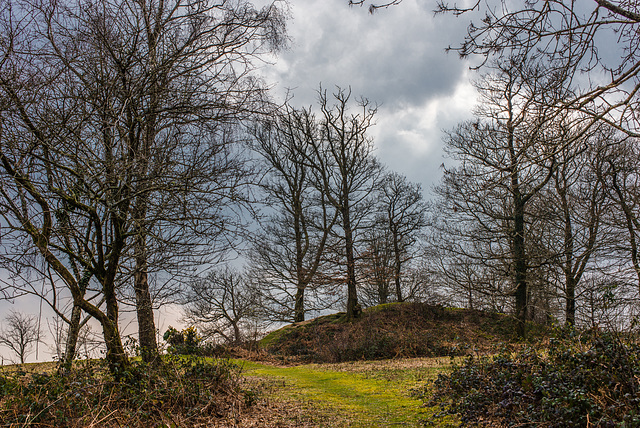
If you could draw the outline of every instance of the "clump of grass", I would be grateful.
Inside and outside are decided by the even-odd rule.
[[[441,375],[435,383],[435,392],[428,404],[441,406],[446,413],[459,415],[463,422],[471,424],[523,426],[560,427],[568,426],[631,427],[640,427],[640,348],[637,344],[623,341],[619,336],[598,331],[590,331],[582,334],[569,330],[559,331],[544,350],[525,347],[515,354],[504,352],[490,358],[469,358],[447,375]]]
[[[152,366],[141,362],[134,362],[131,368],[117,381],[97,362],[87,362],[67,375],[40,373],[28,373],[22,370],[0,375],[0,424],[4,426],[78,427],[90,425],[108,427],[122,426],[137,427],[160,426],[178,426],[185,427],[201,425],[212,419],[225,417],[240,411],[255,399],[255,395],[242,389],[240,385],[240,367],[226,360],[171,357],[161,364]]]

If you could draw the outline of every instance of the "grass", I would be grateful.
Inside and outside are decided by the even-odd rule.
[[[296,408],[302,409],[306,417],[306,426],[359,427],[390,427],[395,426],[414,427],[423,426],[423,421],[428,420],[440,427],[455,426],[453,418],[435,418],[436,409],[423,407],[421,400],[411,393],[413,389],[424,388],[425,383],[435,378],[438,374],[449,367],[449,359],[435,358],[377,361],[330,364],[312,364],[289,367],[272,366],[248,361],[238,361],[244,368],[244,376],[271,381],[271,399],[296,403]],[[291,414],[291,418],[300,418],[298,414]]]
[[[0,367],[0,375],[5,374],[10,374],[14,373],[19,370],[27,372],[40,372],[53,373],[57,368],[57,362],[34,362],[36,363],[14,364],[7,364]]]
[[[122,422],[129,426],[144,426],[150,419],[159,421],[180,420],[179,426],[194,426],[206,419],[206,426],[215,427],[312,428],[319,427],[420,427],[425,419],[431,421],[431,426],[446,427],[455,426],[453,418],[437,418],[433,415],[439,409],[422,407],[422,399],[414,391],[423,392],[438,374],[449,369],[451,358],[417,358],[411,359],[351,362],[328,364],[312,364],[284,367],[237,359],[227,362],[229,367],[240,366],[242,380],[238,387],[244,403],[238,411],[228,412],[221,407],[211,415],[198,405],[191,406],[184,403],[156,409],[155,405],[149,407],[148,398],[159,397],[160,389],[149,396],[147,386],[129,388],[126,397],[119,397],[117,387],[114,393],[98,394],[106,386],[94,377],[101,367],[98,361],[79,362],[75,371],[89,370],[95,374],[79,383],[83,393],[79,399],[82,403],[71,402],[69,397],[76,397],[77,388],[66,389],[65,383],[49,386],[56,376],[42,378],[41,373],[55,374],[55,362],[1,367],[0,374],[8,381],[15,378],[22,386],[12,381],[4,386],[13,385],[11,394],[8,389],[0,402],[7,406],[0,412],[0,425],[15,422],[18,426],[26,420],[19,415],[35,416],[29,410],[35,403],[39,403],[57,387],[62,406],[57,412],[64,412],[64,418],[57,414],[44,415],[40,423],[63,426],[82,426],[92,420],[104,419],[102,425],[115,426]],[[188,376],[187,386],[197,382],[200,375],[208,375],[209,371],[201,371],[218,360],[205,358],[201,367]],[[160,400],[170,402],[178,396],[193,397],[193,393],[181,393],[179,388],[168,385],[169,379],[158,378],[156,383],[169,386],[172,399],[166,397]],[[95,394],[106,410],[95,412],[82,407],[77,414],[73,409],[83,403],[92,401]],[[209,403],[225,403],[233,397],[222,394],[205,400]],[[173,362],[185,368],[193,367],[189,359],[179,358]],[[48,381],[37,391],[30,386],[35,378]],[[210,393],[207,387],[194,392],[201,399]],[[134,408],[129,405],[132,400],[141,402],[144,406]],[[195,409],[197,417],[185,415]],[[143,407],[148,417],[139,413]]]

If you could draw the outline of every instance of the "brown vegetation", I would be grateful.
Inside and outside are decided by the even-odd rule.
[[[325,362],[411,357],[457,356],[486,352],[500,343],[515,341],[515,320],[507,315],[473,310],[448,308],[420,303],[394,303],[376,306],[365,310],[361,318],[348,323],[344,313],[328,315],[305,322],[291,324],[271,333],[260,342],[263,348],[268,352],[289,360]]]
[[[69,373],[63,376],[53,370],[46,372],[27,372],[19,365],[15,371],[3,370],[0,375],[0,426],[69,427],[99,426],[104,427],[135,427],[174,426],[187,427],[214,426],[217,421],[235,419],[257,400],[256,392],[245,388],[241,381],[240,367],[227,360],[207,360],[195,358],[171,358],[156,367],[135,360],[128,370],[115,379],[99,362],[89,360],[79,364]]]

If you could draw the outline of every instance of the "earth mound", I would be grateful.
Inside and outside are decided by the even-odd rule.
[[[500,343],[510,343],[515,341],[516,321],[507,315],[467,309],[448,308],[422,303],[390,303],[369,308],[357,319],[348,321],[345,313],[331,314],[307,321],[291,324],[272,332],[260,341],[261,348],[271,354],[283,357],[293,357],[302,361],[325,362],[334,362],[396,358],[448,356],[458,356],[487,352]]]

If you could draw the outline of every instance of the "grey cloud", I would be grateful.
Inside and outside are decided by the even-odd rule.
[[[383,105],[394,106],[421,104],[428,97],[441,94],[451,90],[466,67],[455,56],[444,54],[444,48],[457,39],[466,26],[463,21],[444,16],[434,18],[432,13],[413,1],[405,1],[399,6],[370,15],[360,8],[348,8],[346,0],[298,1],[292,3],[293,20],[290,25],[293,42],[292,48],[278,59],[279,65],[273,77],[282,87],[296,88],[304,94],[296,95],[305,104],[314,101],[308,99],[309,87],[316,88],[319,81],[327,85],[352,86],[355,92]]]
[[[282,96],[286,88],[292,89],[294,105],[307,106],[314,104],[319,81],[329,91],[335,85],[351,87],[354,95],[363,96],[381,105],[376,126],[372,131],[378,149],[376,155],[390,168],[406,175],[413,181],[421,182],[426,193],[442,174],[438,167],[442,162],[441,131],[468,117],[472,102],[467,102],[468,93],[457,94],[461,84],[467,81],[467,64],[461,61],[455,53],[447,54],[444,48],[461,42],[468,23],[467,19],[444,15],[434,16],[432,10],[436,3],[417,0],[405,0],[398,6],[379,11],[373,15],[368,14],[366,8],[349,8],[347,0],[291,0],[292,20],[289,27],[293,42],[290,50],[280,56],[273,67],[264,70],[267,80],[274,82]],[[463,103],[457,102],[455,97],[462,97]]]

